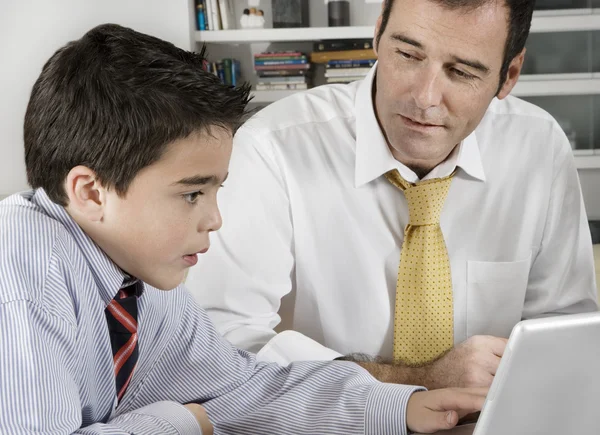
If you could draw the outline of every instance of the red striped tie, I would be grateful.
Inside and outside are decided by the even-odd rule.
[[[111,339],[111,343],[113,354],[114,368],[117,396],[120,402],[130,382],[137,363],[138,357],[137,314],[137,300],[136,291],[137,282],[125,288],[121,289],[114,299],[110,301],[105,311]]]

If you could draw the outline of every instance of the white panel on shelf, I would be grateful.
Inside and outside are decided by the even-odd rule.
[[[579,79],[567,80],[563,79],[543,80],[522,80],[517,83],[511,94],[515,96],[549,96],[572,95],[587,95],[600,94],[600,78],[592,79]]]
[[[349,26],[347,27],[320,27],[298,28],[256,29],[244,29],[220,31],[205,31],[195,32],[195,40],[199,42],[238,44],[260,42],[311,41],[329,39],[366,39],[374,37],[374,26]],[[591,9],[584,9],[573,15],[568,12],[560,11],[560,15],[555,15],[556,11],[535,12],[531,28],[531,33],[547,33],[573,31],[587,31],[600,30],[600,14],[594,14]]]
[[[591,155],[583,156],[575,155],[575,161],[577,169],[600,169],[600,154]]]

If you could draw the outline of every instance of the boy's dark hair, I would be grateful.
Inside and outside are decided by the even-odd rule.
[[[509,10],[509,23],[508,36],[505,44],[504,57],[500,73],[500,80],[497,92],[498,93],[506,80],[510,63],[524,48],[530,31],[532,16],[535,4],[535,0],[501,0]],[[497,0],[426,0],[440,4],[450,9],[464,8],[468,10],[474,10],[491,1],[499,1]],[[394,0],[384,0],[384,4],[382,12],[382,22],[376,38],[377,46],[387,25],[391,12]]]
[[[112,188],[123,196],[139,171],[160,159],[169,143],[198,132],[209,132],[214,125],[235,132],[243,120],[249,100],[249,85],[236,88],[223,85],[218,77],[203,70],[204,49],[198,54],[185,51],[165,41],[113,24],[106,24],[95,27],[78,40],[69,43],[58,51],[48,60],[33,88],[25,116],[24,129],[25,157],[28,181],[33,188],[42,187],[54,202],[66,206],[68,201],[64,188],[65,177],[74,166],[83,165],[92,169],[105,187]]]

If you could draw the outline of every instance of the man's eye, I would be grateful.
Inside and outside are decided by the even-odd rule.
[[[187,203],[191,204],[195,204],[196,203],[199,196],[204,194],[203,193],[202,191],[195,191],[197,192],[188,193],[183,195],[183,197]]]
[[[464,79],[471,80],[475,78],[476,77],[472,75],[464,72],[460,70],[452,68],[454,69],[451,70],[453,74],[459,77]]]
[[[403,57],[408,60],[416,59],[415,57],[407,53],[400,50],[397,50],[397,53],[401,55]]]

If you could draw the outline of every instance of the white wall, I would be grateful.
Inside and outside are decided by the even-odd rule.
[[[165,39],[184,49],[191,49],[189,0],[0,0],[0,196],[27,189],[23,153],[22,125],[30,91],[46,60],[60,47],[71,40],[77,39],[96,25],[110,22],[127,26],[139,31]]]

